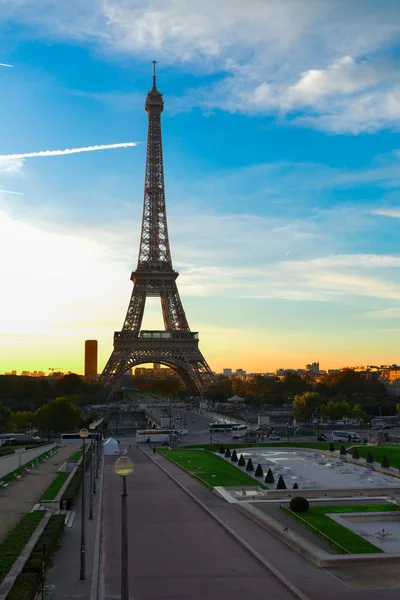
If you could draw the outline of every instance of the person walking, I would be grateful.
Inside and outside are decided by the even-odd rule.
[[[156,452],[156,447],[154,446],[152,447],[153,453],[154,455]]]

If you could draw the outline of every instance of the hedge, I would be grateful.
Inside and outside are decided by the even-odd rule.
[[[44,512],[36,511],[24,515],[6,537],[0,546],[0,583],[2,582],[9,572],[17,558],[19,557],[25,546],[36,529],[44,515]]]
[[[71,510],[74,505],[81,485],[82,477],[82,463],[76,471],[74,475],[68,485],[61,499],[61,503],[66,503],[66,509]],[[91,454],[89,449],[85,454],[85,469],[86,471],[90,461]]]
[[[38,541],[34,547],[21,573],[16,579],[12,588],[7,596],[6,600],[34,600],[38,592],[42,582],[42,569],[44,565],[45,570],[52,566],[52,558],[59,546],[59,543],[64,530],[65,515],[52,515],[50,519]]]
[[[58,473],[52,482],[40,497],[39,502],[55,500],[59,492],[67,480],[70,474],[69,472],[62,472]]]

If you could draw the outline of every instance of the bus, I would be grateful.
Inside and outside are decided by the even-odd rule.
[[[228,423],[221,422],[217,423],[213,423],[209,425],[209,431],[216,432],[224,432],[231,431],[233,427],[235,427],[239,425],[238,423]]]
[[[179,432],[176,430],[159,429],[161,430],[153,429],[149,429],[145,430],[138,430],[136,433],[136,443],[146,443],[148,440],[153,443],[161,443],[169,441],[169,435],[175,435],[179,437]]]
[[[82,437],[81,439],[78,432],[74,433],[65,433],[61,434],[60,443],[63,444],[82,444]],[[91,433],[90,432],[88,438],[86,438],[85,443],[89,444],[91,438],[93,434]]]
[[[232,427],[231,433],[231,437],[234,438],[242,438],[248,435],[248,429],[247,425],[234,425],[236,426]]]

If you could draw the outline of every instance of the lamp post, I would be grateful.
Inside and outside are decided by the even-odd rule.
[[[82,459],[81,466],[82,470],[81,497],[82,504],[81,505],[81,533],[80,556],[80,580],[85,580],[85,440],[89,435],[89,431],[84,428],[80,430],[79,435],[82,440]]]
[[[134,472],[134,463],[127,455],[119,457],[114,465],[114,472],[121,477],[123,483],[122,487],[121,526],[121,600],[129,600],[128,566],[128,544],[127,521],[127,497],[126,478]]]
[[[287,440],[289,443],[290,433],[290,427],[289,423],[286,424],[287,430]]]
[[[91,453],[90,460],[90,491],[89,514],[89,519],[93,521],[93,496],[95,492],[95,486],[93,461],[95,460],[94,443],[94,432],[96,427],[96,423],[92,422],[89,426],[90,432],[91,433],[90,444]]]

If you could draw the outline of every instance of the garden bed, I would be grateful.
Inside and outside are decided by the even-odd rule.
[[[29,540],[44,516],[44,511],[36,511],[24,515],[6,537],[0,546],[0,583],[3,581],[11,569],[14,563],[18,558]]]
[[[67,480],[70,475],[70,472],[62,472],[57,475],[53,481],[45,491],[39,498],[39,502],[51,501],[56,499],[57,495]]]

